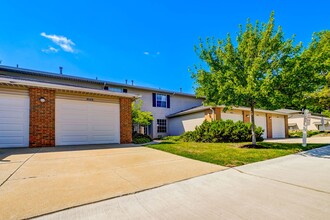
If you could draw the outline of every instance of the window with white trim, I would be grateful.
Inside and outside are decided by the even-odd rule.
[[[156,107],[162,107],[166,108],[167,106],[167,95],[160,94],[156,94]]]
[[[167,124],[166,119],[157,119],[157,133],[166,133],[167,131]]]

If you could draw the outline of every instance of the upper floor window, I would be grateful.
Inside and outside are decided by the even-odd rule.
[[[166,95],[158,94],[156,96],[156,107],[162,107],[166,108],[167,106],[167,97]]]
[[[153,107],[159,107],[166,108],[170,108],[170,97],[169,95],[159,94],[153,93]]]

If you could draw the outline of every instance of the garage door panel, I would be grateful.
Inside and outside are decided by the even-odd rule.
[[[81,124],[76,124],[78,123],[72,124],[58,124],[58,129],[62,132],[60,133],[71,132],[86,132],[87,134],[88,130],[88,125],[82,122]]]
[[[86,121],[87,119],[88,121],[88,116],[85,114],[80,113],[76,112],[61,112],[63,113],[58,113],[62,115],[58,120],[60,122],[69,122],[67,121],[78,123],[82,123]]]
[[[7,147],[27,147],[29,144],[29,98],[27,94],[22,95],[18,94],[16,95],[12,94],[0,93],[0,148]]]
[[[85,101],[57,99],[56,102],[56,145],[96,144],[111,143],[119,143],[119,104],[105,103]],[[66,108],[61,108],[63,104]],[[69,106],[71,102],[73,107]]]
[[[16,135],[8,136],[10,135],[2,137],[2,144],[17,144],[21,143],[21,145],[24,141],[24,137],[20,136],[14,136]]]
[[[95,143],[110,143],[115,141],[115,137],[114,136],[100,135],[94,135],[92,136],[91,137],[92,141]]]
[[[76,134],[78,135],[63,135],[60,137],[60,141],[69,144],[67,145],[76,143],[79,144],[86,144],[86,143],[88,140],[88,135],[82,135]]]
[[[111,133],[115,132],[115,128],[113,126],[103,125],[94,125],[96,126],[91,126],[91,131],[102,132],[102,131],[105,132],[111,132]]]
[[[16,119],[11,122],[12,121],[7,119],[3,121],[1,119],[1,122],[0,131],[4,132],[5,131],[24,131],[25,133],[27,132],[23,129],[26,129],[27,126],[26,126]],[[6,122],[7,120],[7,124]]]

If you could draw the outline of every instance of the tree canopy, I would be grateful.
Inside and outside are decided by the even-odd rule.
[[[200,58],[207,66],[196,66],[191,76],[195,79],[197,96],[205,96],[205,103],[210,105],[243,106],[251,107],[252,137],[252,141],[255,145],[254,122],[254,108],[273,109],[282,107],[290,97],[283,95],[282,87],[286,84],[288,90],[295,91],[295,86],[288,83],[286,80],[289,76],[289,72],[295,64],[295,59],[301,52],[302,44],[294,45],[294,38],[284,39],[284,34],[281,27],[275,27],[274,13],[272,13],[268,22],[260,24],[257,20],[254,26],[249,20],[243,29],[242,24],[234,43],[229,33],[225,40],[211,38],[207,38],[205,42],[201,40],[199,46],[194,48]]]
[[[132,105],[132,120],[133,124],[137,124],[145,126],[150,125],[153,120],[153,117],[151,112],[142,111],[141,108],[143,101],[141,100],[136,101],[138,102],[133,102]]]
[[[254,25],[248,21],[245,28],[241,27],[234,44],[229,33],[225,40],[216,40],[208,37],[204,43],[201,39],[199,47],[194,47],[201,60],[207,64],[207,68],[200,66],[196,68],[192,75],[195,80],[197,86],[196,91],[198,96],[206,96],[206,104],[224,104],[230,106],[254,106],[260,108],[274,109],[280,107],[283,98],[280,88],[283,81],[282,73],[294,62],[295,57],[301,50],[301,45],[293,45],[293,38],[285,40],[283,31],[281,27],[275,28],[274,15],[272,12],[269,22],[260,25],[258,21]]]

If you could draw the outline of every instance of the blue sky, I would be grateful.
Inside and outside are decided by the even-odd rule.
[[[193,93],[193,82],[187,69],[200,62],[193,49],[194,45],[198,44],[199,37],[213,36],[217,38],[224,38],[228,32],[234,36],[238,29],[238,25],[246,23],[247,18],[266,22],[272,10],[275,11],[276,24],[282,26],[287,38],[296,33],[296,42],[301,41],[306,45],[310,40],[313,32],[328,29],[330,25],[330,1],[324,0],[316,0],[312,1],[296,0],[285,1],[275,0],[223,1],[209,0],[199,1],[195,0],[187,1],[98,1],[62,1],[18,1],[2,0],[0,18],[0,59],[3,65],[18,66],[25,68],[54,72],[59,72],[59,66],[63,66],[65,74],[94,78],[124,83],[126,79],[133,80],[136,85],[167,89],[178,91],[181,86],[184,92]]]

